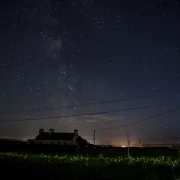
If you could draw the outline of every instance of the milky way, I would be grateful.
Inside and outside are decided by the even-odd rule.
[[[179,30],[180,6],[178,1],[169,3],[162,1],[140,1],[136,3],[132,1],[102,1],[84,0],[54,1],[32,0],[30,1],[13,1],[1,3],[0,56],[0,111],[7,112],[0,114],[2,121],[25,119],[25,122],[8,122],[0,124],[0,135],[9,137],[22,138],[34,137],[41,127],[46,129],[53,128],[57,131],[71,131],[75,128],[79,129],[83,137],[91,141],[94,129],[97,129],[97,141],[101,143],[124,143],[124,132],[129,131],[133,142],[137,143],[139,135],[145,141],[153,141],[164,142],[164,138],[179,136],[178,119],[179,112],[175,112],[123,129],[104,131],[103,128],[113,127],[151,116],[176,107],[176,105],[140,110],[118,112],[93,116],[71,117],[59,119],[52,119],[37,121],[26,121],[27,119],[89,113],[141,106],[179,100],[180,60],[180,47]],[[148,99],[134,100],[108,104],[81,106],[77,105],[89,102],[95,102],[137,96],[152,96]],[[68,105],[75,105],[70,108],[56,108]],[[22,113],[11,113],[16,110]],[[48,112],[46,108],[54,109]],[[30,111],[35,109],[40,109],[40,111]]]

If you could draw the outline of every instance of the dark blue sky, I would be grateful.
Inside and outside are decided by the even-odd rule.
[[[67,115],[78,113],[87,113],[142,106],[172,101],[179,101],[180,95],[180,22],[180,2],[176,1],[150,0],[145,1],[115,0],[110,1],[106,0],[70,0],[52,1],[33,0],[29,1],[11,1],[1,2],[0,19],[0,88],[0,110],[8,112],[0,115],[2,120],[12,120]],[[71,131],[77,127],[83,136],[91,141],[93,129],[97,129],[97,140],[101,143],[124,143],[124,131],[130,131],[132,142],[136,143],[139,134],[144,141],[164,142],[164,138],[168,141],[167,137],[180,137],[179,130],[179,111],[168,114],[124,129],[115,129],[107,132],[101,129],[108,127],[113,127],[154,115],[173,108],[178,105],[170,105],[166,107],[157,107],[152,109],[138,110],[107,114],[94,117],[66,118],[60,121],[51,119],[44,121],[7,122],[0,124],[0,135],[4,136],[20,138],[32,137],[37,133],[39,128],[43,127],[47,130],[52,127],[59,131]],[[27,112],[31,109],[61,106],[81,103],[102,101],[137,96],[151,96],[152,98],[115,103],[93,107],[89,106],[78,108],[69,108],[53,111]],[[21,114],[13,114],[12,110],[21,110]]]

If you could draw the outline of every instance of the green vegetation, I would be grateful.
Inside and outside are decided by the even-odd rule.
[[[153,180],[157,179],[162,180],[168,179],[166,180],[174,179],[180,176],[180,159],[174,159],[162,157],[156,158],[135,158],[131,157],[127,158],[120,157],[112,158],[106,158],[102,156],[95,157],[81,156],[67,156],[69,155],[61,156],[41,155],[10,153],[0,153],[1,177],[6,175],[6,179],[10,177],[24,179],[56,179],[79,179],[86,179],[84,180],[95,179],[101,180],[104,179],[122,179],[120,180],[128,179],[149,180]]]

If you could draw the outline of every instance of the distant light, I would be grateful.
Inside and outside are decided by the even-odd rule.
[[[125,148],[127,146],[122,146],[120,147]]]

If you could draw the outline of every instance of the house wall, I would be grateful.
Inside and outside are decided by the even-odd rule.
[[[75,140],[29,140],[28,143],[39,144],[50,144],[65,145],[77,145],[77,141]]]
[[[78,134],[74,136],[72,142],[73,140],[73,144],[77,146],[78,146],[77,137],[78,139]]]

